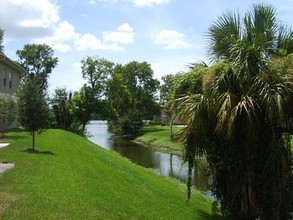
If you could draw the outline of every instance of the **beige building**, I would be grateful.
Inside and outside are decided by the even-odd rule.
[[[19,64],[7,57],[4,53],[0,52],[0,98],[6,95],[15,95],[19,86],[21,78],[21,76],[25,73],[25,69],[22,68]]]

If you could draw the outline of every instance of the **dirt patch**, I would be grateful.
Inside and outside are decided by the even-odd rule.
[[[17,198],[17,196],[4,192],[0,192],[0,216],[4,211],[5,209],[9,207],[10,203],[15,201]]]

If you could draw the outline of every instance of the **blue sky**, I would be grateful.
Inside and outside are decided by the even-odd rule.
[[[124,64],[134,60],[141,62],[146,61],[151,64],[155,77],[159,79],[164,75],[186,70],[187,63],[197,61],[208,61],[205,34],[213,20],[217,19],[224,11],[235,10],[243,13],[251,8],[252,4],[261,2],[254,0],[207,0],[203,1],[189,0],[0,0],[0,28],[5,29],[4,44],[4,53],[12,59],[17,59],[15,52],[26,44],[31,43],[45,43],[51,46],[59,60],[58,66],[54,69],[49,81],[50,85],[49,89],[51,93],[57,87],[65,87],[70,90],[78,90],[84,83],[81,74],[80,61],[87,56],[103,57],[116,63]],[[287,25],[293,27],[293,0],[264,0],[263,3],[269,3],[276,7],[281,21]]]

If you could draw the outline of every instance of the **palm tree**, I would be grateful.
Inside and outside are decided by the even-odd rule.
[[[289,130],[287,124],[288,97],[292,94],[292,74],[293,56],[287,55],[292,52],[293,32],[278,23],[275,9],[269,5],[257,4],[242,19],[239,13],[228,12],[223,14],[217,21],[212,24],[208,32],[210,57],[212,61],[220,62],[211,68],[207,68],[207,72],[212,71],[214,75],[210,87],[199,94],[187,94],[182,98],[175,100],[177,114],[188,123],[182,132],[181,139],[185,147],[185,159],[189,164],[189,172],[193,166],[194,156],[206,155],[213,175],[212,191],[221,203],[223,213],[232,219],[254,219],[258,217],[262,219],[288,219],[293,206],[291,158],[290,142],[284,132]]]

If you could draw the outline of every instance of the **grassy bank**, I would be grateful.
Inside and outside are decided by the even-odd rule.
[[[0,139],[0,142],[11,142],[10,146],[0,149],[0,161],[14,162],[15,168],[0,174],[0,219],[210,219],[211,202],[194,190],[191,202],[185,203],[185,186],[175,180],[167,179],[160,176],[151,171],[135,165],[112,151],[107,151],[79,136],[60,130],[50,130],[37,137],[36,142],[37,153],[32,153],[27,150],[31,144],[31,137],[19,130],[7,133],[8,139]]]
[[[170,126],[152,125],[145,125],[142,130],[141,135],[137,138],[134,141],[142,143],[149,147],[162,152],[166,152],[177,155],[182,155],[182,148],[178,141],[179,136],[179,132],[182,128],[175,125],[173,127],[173,134],[174,136],[172,140],[170,138]]]

